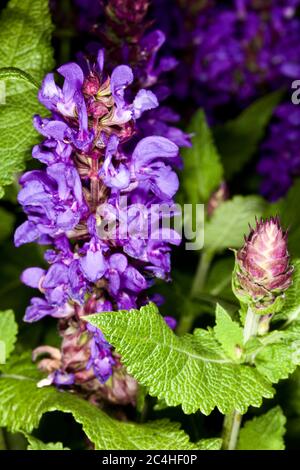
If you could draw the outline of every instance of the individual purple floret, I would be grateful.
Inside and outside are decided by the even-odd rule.
[[[87,214],[88,208],[83,198],[81,181],[78,173],[71,160],[68,165],[63,163],[54,163],[48,167],[46,171],[42,170],[36,170],[25,173],[20,180],[21,189],[18,195],[18,200],[27,215],[28,220],[21,225],[17,230],[15,234],[15,242],[16,246],[37,240],[44,235],[48,235],[53,237],[67,232],[75,228],[81,219]]]

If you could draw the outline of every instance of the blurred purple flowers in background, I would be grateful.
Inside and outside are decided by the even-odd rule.
[[[300,18],[297,10],[300,6],[300,0],[232,0],[225,2],[210,0],[188,4],[179,1],[161,0],[153,0],[153,17],[167,35],[168,51],[180,61],[175,70],[172,89],[185,107],[188,102],[195,111],[195,105],[203,107],[212,123],[224,121],[224,118],[233,117],[256,99],[273,90],[282,89],[290,90],[292,81],[300,78]],[[277,109],[265,143],[261,147],[258,171],[262,178],[261,193],[272,201],[284,195],[293,183],[293,177],[300,175],[299,151],[296,142],[300,140],[299,112],[287,101]]]
[[[299,145],[300,137],[300,116],[299,109],[291,103],[284,103],[278,106],[274,114],[274,119],[271,125],[267,136],[261,147],[261,159],[258,168],[259,173],[263,176],[261,191],[269,200],[274,201],[285,195],[288,189],[292,186],[294,176],[300,176],[300,149]]]
[[[118,358],[99,330],[87,325],[81,317],[96,312],[120,309],[138,308],[149,300],[147,292],[156,278],[169,280],[171,267],[170,256],[171,246],[180,244],[180,237],[171,229],[160,228],[153,235],[150,221],[151,205],[162,204],[172,207],[180,183],[176,172],[182,165],[178,147],[190,145],[190,136],[177,127],[181,114],[188,116],[202,106],[212,123],[222,123],[225,116],[234,116],[256,99],[273,90],[289,89],[292,81],[300,77],[300,21],[297,11],[300,0],[234,0],[222,3],[212,0],[186,5],[179,0],[120,0],[96,1],[74,0],[79,16],[79,31],[88,36],[85,53],[78,54],[78,61],[61,65],[57,71],[63,84],[59,86],[53,72],[46,75],[39,93],[39,101],[52,113],[50,118],[34,117],[34,127],[44,138],[43,142],[33,148],[32,156],[45,167],[27,172],[20,179],[19,201],[28,219],[15,231],[15,246],[34,241],[49,248],[44,252],[49,269],[29,268],[22,275],[22,282],[43,292],[44,298],[34,297],[26,310],[25,321],[32,322],[47,316],[58,318],[62,345],[59,353],[44,349],[51,358],[41,361],[40,366],[49,373],[48,384],[81,386],[87,394],[97,400],[97,393],[109,395],[112,400],[133,401],[136,388],[134,383],[119,374],[122,366]],[[273,120],[260,150],[260,159],[257,170],[262,177],[261,193],[271,201],[284,195],[300,171],[300,157],[299,153],[300,123],[298,110],[288,101],[276,108]],[[104,221],[113,221],[116,225],[115,237],[109,232],[104,236],[102,230]],[[113,373],[116,389],[108,391],[105,384]],[[173,318],[164,317],[171,329],[177,325]],[[170,95],[177,104],[176,109],[170,106]],[[122,231],[125,219],[129,230]]]
[[[209,110],[228,103],[237,107],[244,106],[264,92],[284,86],[289,85],[291,80],[299,77],[300,73],[299,57],[300,49],[300,39],[299,20],[296,16],[296,8],[300,3],[299,1],[270,1],[236,0],[223,5],[217,2],[199,14],[193,34],[193,41],[195,45],[195,52],[192,75],[197,84],[198,102]]]

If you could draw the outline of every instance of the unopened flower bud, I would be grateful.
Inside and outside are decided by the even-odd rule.
[[[249,236],[245,238],[245,242],[243,246],[236,254],[236,264],[233,279],[233,288],[236,295],[243,303],[250,304],[253,309],[262,314],[273,313],[282,308],[285,290],[291,285],[292,279],[291,279],[293,268],[289,262],[289,256],[287,248],[287,232],[283,231],[280,225],[279,218],[272,218],[258,222],[255,229],[251,229]]]

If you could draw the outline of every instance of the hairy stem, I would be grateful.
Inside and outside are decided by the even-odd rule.
[[[213,253],[204,251],[203,252],[200,259],[198,265],[192,286],[190,292],[188,296],[187,303],[194,298],[203,290],[207,276],[213,257]],[[195,317],[194,312],[188,307],[184,310],[188,312],[188,314],[182,316],[180,320],[177,328],[177,332],[179,335],[183,335],[191,330]]]
[[[237,444],[239,433],[242,417],[242,415],[235,410],[233,412],[225,416],[224,422],[223,435],[223,449],[228,450],[235,450]]]
[[[190,293],[190,297],[193,298],[200,292],[203,290],[212,259],[213,255],[209,252],[203,251],[200,261],[199,261],[197,269]]]
[[[235,450],[237,444],[239,433],[240,428],[242,420],[242,415],[238,411],[234,410],[233,412],[225,416],[224,420],[223,431],[223,450]],[[248,308],[245,321],[243,335],[243,340],[244,344],[253,336],[257,336],[260,319],[260,316],[253,311],[249,305]],[[250,356],[247,361],[251,362],[252,358]]]
[[[245,322],[243,336],[244,344],[253,336],[257,335],[258,327],[259,325],[260,315],[257,314],[253,312],[250,306],[248,306]]]

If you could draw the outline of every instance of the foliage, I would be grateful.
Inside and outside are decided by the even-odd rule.
[[[37,90],[28,81],[31,77],[40,84],[46,72],[52,69],[54,65],[53,58],[53,52],[51,48],[51,34],[53,29],[47,0],[37,0],[33,2],[29,0],[10,0],[6,8],[2,11],[0,19],[0,80],[5,80],[5,104],[0,105],[0,195],[4,194],[3,186],[9,185],[13,181],[15,173],[24,170],[24,159],[30,156],[31,148],[37,141],[37,134],[32,125],[32,118],[41,108],[37,100]],[[19,74],[23,74],[16,80],[16,75],[5,73],[10,68],[20,70]],[[23,77],[26,73],[30,74],[25,82]]]
[[[58,387],[49,384],[53,371],[58,368],[65,320],[47,317],[40,322],[27,324],[22,320],[33,294],[20,280],[21,273],[30,266],[45,267],[44,253],[49,247],[46,237],[33,244],[16,249],[13,243],[13,230],[25,220],[18,205],[18,179],[22,171],[40,168],[40,163],[30,158],[33,146],[40,141],[32,123],[34,114],[47,114],[38,99],[38,91],[46,74],[65,62],[73,61],[91,40],[97,15],[93,16],[93,28],[84,32],[86,18],[77,18],[81,2],[70,11],[70,1],[52,2],[45,0],[7,0],[0,7],[0,276],[0,448],[26,448],[30,450],[78,450],[78,441],[72,435],[80,431],[81,447],[104,450],[218,450],[227,446],[228,431],[234,448],[241,450],[280,450],[298,445],[300,429],[300,214],[299,208],[300,181],[295,179],[288,193],[277,202],[269,202],[259,195],[257,164],[270,123],[276,128],[275,109],[284,98],[285,89],[268,88],[273,92],[257,96],[244,108],[221,107],[216,115],[190,98],[183,99],[172,93],[178,79],[176,70],[167,70],[173,59],[164,60],[164,52],[151,43],[149,69],[141,71],[147,56],[144,48],[141,62],[132,66],[143,86],[154,91],[159,98],[171,92],[156,116],[155,109],[145,113],[145,120],[133,135],[137,140],[145,125],[164,138],[164,132],[187,145],[181,151],[183,166],[178,162],[181,206],[204,204],[204,245],[201,251],[186,252],[183,244],[173,250],[171,279],[161,273],[160,256],[169,264],[168,251],[157,244],[144,245],[138,237],[139,247],[125,246],[127,268],[115,264],[107,265],[108,252],[101,258],[116,292],[116,301],[104,307],[115,311],[95,311],[101,303],[106,280],[97,280],[94,292],[99,301],[90,303],[85,315],[80,311],[80,320],[97,334],[111,355],[115,375],[104,383],[98,383],[97,393],[93,394],[93,381],[85,383],[83,388],[65,385]],[[252,313],[250,299],[239,301],[232,288],[232,278],[236,268],[233,250],[240,250],[249,231],[259,219],[279,215],[283,229],[288,229],[288,248],[293,269],[292,284],[282,295],[280,311],[270,310],[259,318]],[[105,63],[110,69],[124,62],[115,49],[118,42],[130,65],[138,56],[138,36],[154,24],[151,18],[134,31],[134,41],[128,44],[131,21],[126,26],[126,35],[121,35],[125,22],[110,5],[102,19],[101,37],[106,35],[107,53]],[[149,189],[145,183],[145,195],[153,189],[165,198],[177,187],[177,177],[171,168],[176,159],[176,145],[171,143],[163,161],[159,161],[145,146],[138,157],[145,162],[138,175],[142,180],[149,170],[153,177]],[[57,236],[80,234],[70,244],[76,248],[75,264],[85,246],[87,229],[94,230],[90,222],[85,219],[71,230],[60,231]],[[87,353],[81,349],[88,336],[87,332],[64,345],[68,352],[74,347],[78,355],[66,359],[78,361]],[[110,176],[122,167],[131,145],[126,139],[124,155],[115,154],[106,169]],[[70,419],[70,443],[58,434],[60,423],[58,411]],[[98,111],[111,106],[112,94],[103,89],[97,96]],[[139,81],[123,95],[119,89],[124,114],[133,112],[127,102]],[[46,355],[39,364],[32,362],[33,350],[40,345],[47,345]],[[237,431],[220,427],[223,417],[237,416]],[[130,168],[130,188],[135,202],[140,202],[135,187],[136,169]],[[77,148],[76,155],[83,175],[94,173],[85,167],[84,152]],[[127,290],[131,290],[139,308],[125,310]],[[257,257],[263,257],[266,265],[271,251],[262,249],[250,260],[257,264]],[[184,132],[172,125],[177,119],[174,109],[180,111]],[[85,203],[93,194],[86,180],[83,186]],[[111,253],[118,253],[123,240],[110,244]],[[100,257],[93,245],[87,256],[99,261]],[[178,328],[168,326],[165,316],[176,318]],[[134,288],[143,283],[144,295],[135,295]],[[68,115],[68,103],[63,103],[67,110],[66,122],[72,126],[74,117]],[[129,392],[131,400],[119,403],[115,395],[122,398]],[[145,279],[138,276],[140,264],[145,265]],[[292,162],[296,156],[287,153],[282,162]],[[80,301],[72,301],[69,306],[78,312]],[[126,190],[115,189],[110,196],[126,194]],[[132,131],[130,120],[120,134]],[[107,197],[104,190],[97,195],[100,203]],[[227,189],[218,200],[218,188]],[[120,2],[107,1],[118,10]],[[174,54],[166,38],[166,51]],[[97,169],[97,176],[104,171],[105,164]],[[298,141],[293,132],[286,139]],[[132,284],[126,276],[131,268]],[[32,218],[38,213],[33,203]],[[160,181],[160,171],[168,176]],[[50,350],[56,359],[46,357]],[[70,141],[62,139],[61,148]],[[161,68],[164,77],[156,77]],[[70,212],[76,206],[71,199]],[[51,86],[47,93],[55,94]],[[160,281],[152,282],[156,274]],[[89,300],[88,289],[84,301]]]

